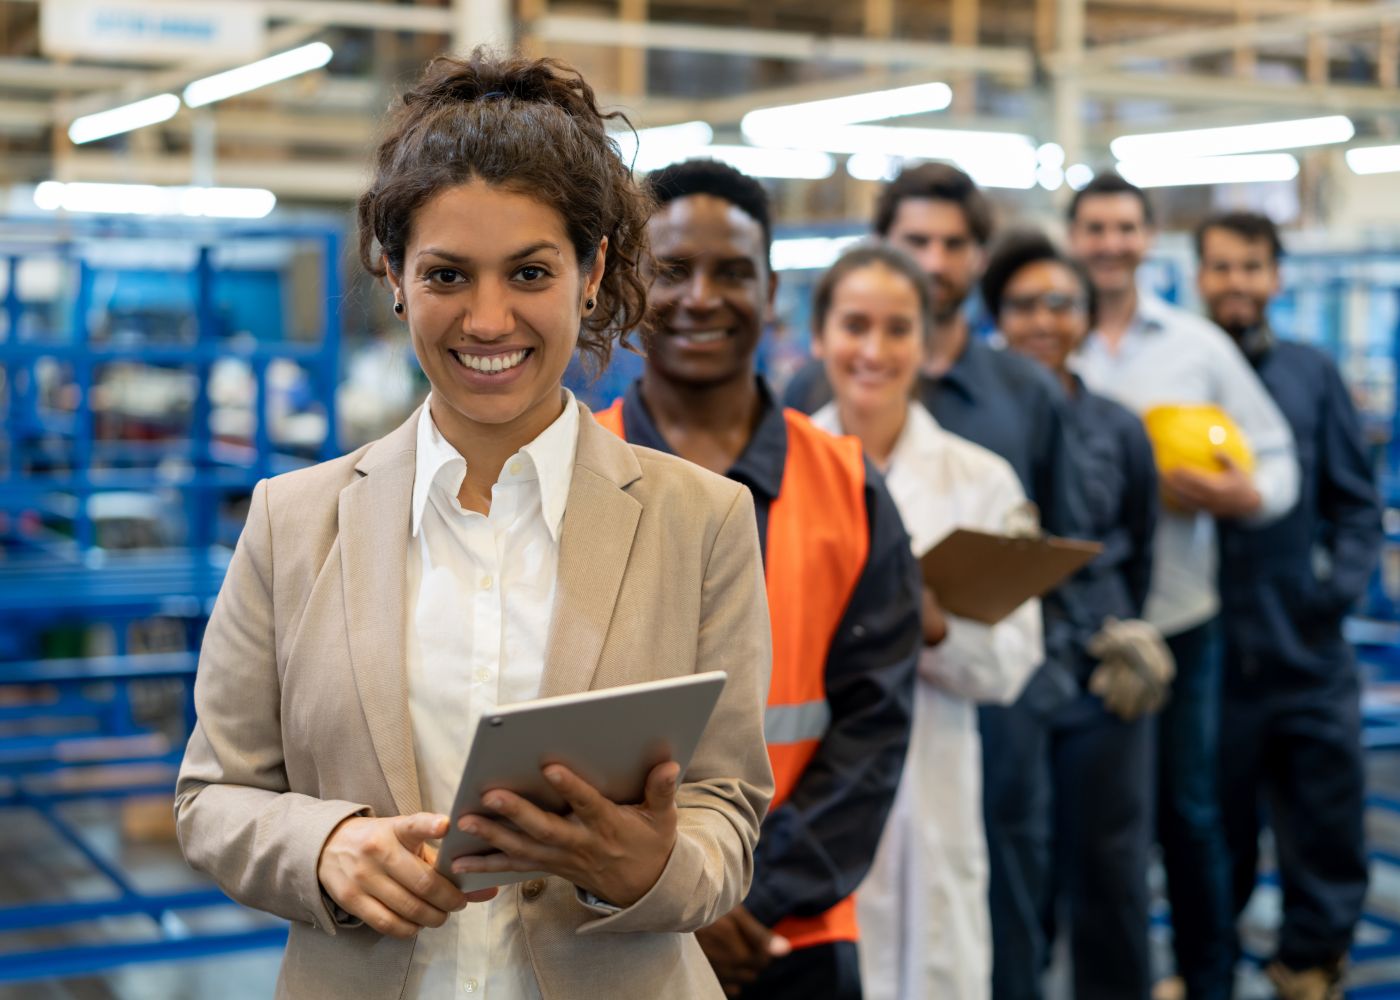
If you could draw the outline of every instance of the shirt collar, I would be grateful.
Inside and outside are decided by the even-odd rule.
[[[911,401],[908,406],[905,422],[891,451],[887,468],[889,474],[893,474],[896,467],[918,467],[920,459],[926,459],[936,454],[941,449],[946,434],[928,409],[917,401]],[[811,420],[816,427],[834,435],[841,436],[848,434],[842,423],[836,401],[831,401],[812,415]]]
[[[1232,336],[1246,357],[1252,365],[1257,366],[1266,357],[1273,347],[1276,339],[1269,322],[1266,320],[1245,331],[1237,337]]]
[[[970,333],[963,350],[952,366],[942,375],[929,379],[938,389],[951,388],[970,400],[975,400],[977,387],[985,370],[988,354],[995,349],[984,342],[975,335]]]
[[[565,388],[563,413],[538,436],[506,461],[497,483],[516,483],[538,480],[542,515],[553,540],[558,543],[574,467],[579,426],[578,408],[572,393]],[[433,486],[438,484],[454,502],[466,473],[466,461],[441,433],[430,415],[431,398],[421,409],[417,430],[416,466],[412,502],[412,535],[418,535]]]
[[[758,378],[760,417],[751,439],[739,457],[726,473],[727,477],[742,483],[770,501],[778,497],[786,461],[787,441],[786,421],[782,409],[776,402],[770,389],[762,378]],[[659,431],[642,398],[639,379],[630,386],[623,399],[623,420],[628,440],[632,443],[670,454],[674,452]]]
[[[1139,289],[1138,295],[1138,306],[1129,331],[1154,332],[1162,330],[1170,323],[1173,307],[1155,293]]]

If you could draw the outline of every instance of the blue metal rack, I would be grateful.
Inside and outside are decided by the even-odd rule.
[[[0,908],[0,933],[75,926],[116,916],[146,916],[156,935],[0,954],[0,982],[78,974],[133,962],[197,957],[282,943],[286,926],[257,920],[241,931],[192,932],[179,913],[232,904],[215,888],[145,893],[122,867],[95,850],[60,810],[69,801],[171,794],[183,742],[139,720],[133,711],[132,687],[157,682],[182,686],[184,734],[192,724],[195,653],[241,524],[221,516],[221,506],[249,494],[258,479],[337,454],[335,396],[339,376],[341,232],[335,225],[239,226],[120,222],[0,225],[0,522],[0,691],[24,691],[28,697],[1,705],[0,784],[0,809],[31,811],[110,884],[110,895],[98,900],[52,900]],[[105,435],[99,425],[104,371],[116,364],[187,373],[196,386],[189,412],[141,441]],[[229,247],[308,248],[319,254],[321,316],[310,340],[289,337],[283,317],[281,270],[221,261]],[[103,549],[95,499],[121,494],[161,496],[176,545],[136,551]],[[290,448],[274,439],[268,369],[286,360],[305,370],[308,401],[324,415],[327,433],[311,447]],[[246,364],[256,395],[252,430],[244,440],[229,441],[213,431],[210,373],[227,358]],[[83,629],[95,622],[112,628],[111,655],[51,658],[43,639],[55,629]],[[163,654],[130,650],[130,626],[155,618],[178,622],[183,648]],[[50,303],[25,300],[23,270],[40,262],[65,290]],[[182,247],[190,265],[181,273],[155,272],[141,261],[141,246],[157,246],[166,254]],[[141,309],[193,319],[173,337],[142,334]],[[124,298],[137,307],[133,329],[101,331],[94,322]],[[111,264],[112,249],[125,247],[127,259]],[[130,765],[140,765],[140,778],[125,777]]]

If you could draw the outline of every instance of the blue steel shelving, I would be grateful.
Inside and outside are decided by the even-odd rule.
[[[30,811],[110,885],[102,899],[53,899],[0,908],[0,933],[69,927],[119,916],[147,916],[154,934],[26,951],[0,951],[0,983],[86,973],[132,962],[189,958],[281,943],[286,926],[257,920],[235,930],[192,931],[180,913],[231,905],[217,888],[142,891],[135,876],[98,850],[62,810],[71,801],[171,794],[183,742],[137,717],[132,688],[151,681],[181,686],[184,735],[193,721],[192,688],[198,644],[241,524],[221,509],[247,495],[259,479],[337,454],[335,398],[339,369],[342,234],[338,226],[167,224],[121,220],[77,223],[0,222],[0,377],[0,692],[26,692],[0,705],[0,809]],[[116,364],[194,380],[189,411],[134,440],[101,434],[103,375]],[[173,545],[117,552],[101,545],[100,500],[114,496],[158,497]],[[324,416],[326,432],[315,444],[287,445],[274,436],[268,369],[290,361],[305,373],[307,405]],[[255,393],[250,432],[240,441],[214,431],[211,373],[230,358],[245,366]],[[290,249],[316,256],[320,315],[308,338],[288,334],[284,296],[295,269],[276,261]],[[52,657],[44,641],[58,629],[83,630],[97,622],[111,627],[108,655]],[[153,619],[175,623],[181,648],[157,654],[131,650],[130,626]],[[48,301],[25,298],[23,270],[38,263],[60,288]],[[143,332],[150,317],[190,316],[174,337]],[[137,305],[123,329],[100,324],[122,298]],[[268,256],[251,268],[230,247]],[[168,259],[157,268],[143,262],[143,246]]]

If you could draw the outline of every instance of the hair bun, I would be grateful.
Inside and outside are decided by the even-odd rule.
[[[603,128],[604,121],[618,115],[600,115],[592,88],[575,69],[556,59],[494,59],[486,47],[479,47],[466,59],[450,56],[439,56],[433,59],[417,85],[403,95],[405,105],[458,102],[475,103],[498,100],[543,104],[558,107],[584,124]]]

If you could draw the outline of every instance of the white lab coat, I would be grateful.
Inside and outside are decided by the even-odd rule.
[[[994,627],[949,615],[947,638],[937,647],[925,649],[920,660],[910,747],[901,783],[873,865],[857,894],[861,968],[865,1000],[984,1000],[990,993],[991,951],[987,893],[988,865],[982,810],[981,751],[976,704],[1011,703],[1044,657],[1039,601],[1030,601]],[[907,529],[915,555],[923,554],[956,527],[1001,531],[1009,512],[1025,504],[1025,495],[1011,466],[996,454],[942,429],[923,405],[913,402],[891,457],[885,480]],[[843,433],[834,403],[814,414],[814,423],[833,433]]]

